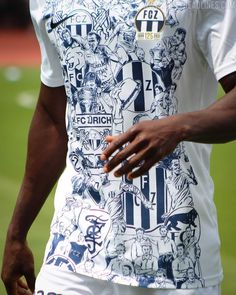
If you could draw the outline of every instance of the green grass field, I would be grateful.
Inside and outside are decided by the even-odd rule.
[[[26,150],[27,134],[34,107],[36,102],[39,85],[39,71],[36,69],[6,69],[2,68],[0,71],[0,91],[1,95],[0,106],[0,133],[1,135],[0,148],[1,161],[0,166],[0,198],[1,202],[0,209],[0,261],[2,264],[2,254],[6,231],[14,206],[21,179],[24,169],[24,165]],[[236,206],[236,186],[234,188],[236,159],[236,141],[222,145],[215,145],[213,149],[212,163],[211,167],[216,189],[215,198],[218,210],[219,223],[222,246],[222,258],[225,276],[222,288],[222,295],[236,295],[236,230],[233,218]],[[29,241],[35,255],[36,271],[38,271],[42,260],[45,243],[48,237],[48,229],[53,207],[53,195],[51,195],[45,205],[33,226],[29,235]],[[0,283],[0,295],[6,294],[2,283]],[[15,81],[10,81],[8,77],[13,77]]]

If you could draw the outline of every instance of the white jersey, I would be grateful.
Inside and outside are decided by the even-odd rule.
[[[123,284],[157,288],[156,275],[160,268],[167,280],[173,288],[186,288],[190,286],[187,276],[187,269],[190,265],[194,270],[196,282],[200,280],[201,284],[191,284],[191,288],[215,285],[222,280],[216,212],[213,200],[213,186],[209,171],[209,158],[212,146],[205,144],[181,143],[173,153],[155,165],[144,175],[131,181],[124,177],[117,178],[103,171],[104,162],[100,160],[100,155],[107,145],[105,137],[110,134],[119,134],[141,120],[158,120],[158,107],[162,107],[164,116],[170,114],[167,108],[179,113],[202,109],[210,105],[216,97],[217,80],[236,70],[236,13],[227,0],[224,6],[214,6],[214,1],[161,1],[153,2],[131,0],[117,1],[38,0],[31,0],[31,13],[42,54],[41,79],[44,84],[51,87],[65,86],[67,97],[66,123],[68,135],[67,166],[59,181],[55,198],[55,212],[51,227],[51,234],[46,250],[44,263],[49,266],[66,269],[84,275]],[[161,227],[166,229],[167,249],[157,250]],[[187,229],[195,243],[198,252],[185,250]],[[179,251],[183,251],[180,260],[186,262],[184,269],[178,270]],[[118,237],[112,241],[112,252],[110,237]],[[90,271],[86,272],[86,265],[90,265]],[[154,91],[158,85],[159,95]],[[161,104],[155,100],[162,99]]]

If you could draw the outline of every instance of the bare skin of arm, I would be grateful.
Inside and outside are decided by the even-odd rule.
[[[109,160],[104,167],[104,172],[109,172],[116,168],[114,174],[116,177],[127,174],[129,179],[141,176],[145,173],[156,163],[172,152],[181,141],[188,141],[200,143],[224,143],[236,139],[236,72],[222,78],[220,82],[226,93],[223,97],[204,110],[180,114],[175,115],[157,120],[142,121],[129,129],[124,133],[117,136],[108,136],[106,140],[109,144],[101,156],[101,160]],[[126,160],[123,166],[117,168],[119,164]],[[115,152],[117,152],[113,158],[109,157]]]
[[[65,166],[67,147],[67,137],[65,127],[65,119],[66,97],[64,87],[51,88],[42,84],[37,105],[32,121],[29,132],[27,158],[24,176],[13,215],[9,226],[6,240],[2,271],[2,279],[5,285],[8,295],[33,294],[35,281],[33,255],[27,244],[27,234],[32,224],[39,212]]]

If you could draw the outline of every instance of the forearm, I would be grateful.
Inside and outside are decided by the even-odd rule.
[[[207,108],[199,111],[193,112],[177,115],[175,119],[177,124],[180,126],[183,134],[183,140],[196,142],[203,143],[222,143],[230,141],[236,139],[236,87],[226,94],[219,100]]]
[[[61,122],[60,124],[51,117],[45,108],[43,104],[38,104],[31,125],[29,133],[27,159],[24,177],[8,232],[8,236],[13,239],[24,240],[29,229],[52,189],[64,168],[65,164],[67,145],[67,139],[65,129],[61,128]]]

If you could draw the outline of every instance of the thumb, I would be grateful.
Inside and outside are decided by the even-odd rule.
[[[32,292],[34,292],[35,286],[35,279],[36,281],[34,270],[26,273],[25,274],[25,278],[29,288]]]

